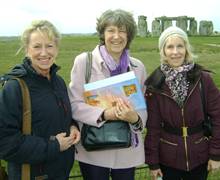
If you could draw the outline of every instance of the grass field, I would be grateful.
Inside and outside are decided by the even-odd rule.
[[[64,77],[65,80],[68,84],[70,77],[70,71],[73,63],[74,57],[84,51],[91,51],[99,41],[96,36],[66,36],[62,38],[59,54],[57,60],[57,64],[61,66],[60,74]],[[214,72],[213,76],[216,83],[220,88],[220,37],[190,37],[190,40],[194,49],[196,55],[198,55],[198,59],[196,61]],[[136,38],[131,45],[130,52],[131,55],[138,58],[142,60],[146,67],[148,74],[156,67],[160,64],[159,59],[159,54],[157,48],[157,42],[158,38]],[[21,62],[23,56],[23,52],[16,56],[15,55],[20,46],[18,38],[14,37],[15,38],[0,38],[0,75],[5,73],[17,63]]]
[[[98,42],[98,37],[94,36],[66,36],[62,38],[59,54],[57,60],[57,64],[61,66],[61,70],[59,72],[63,77],[67,83],[69,83],[70,77],[70,71],[72,67],[73,61],[75,56],[85,51],[91,51],[95,47]],[[198,55],[198,59],[196,61],[210,70],[214,71],[213,78],[217,86],[220,88],[220,37],[190,37],[191,43],[194,49],[195,54]],[[130,54],[135,57],[140,59],[145,65],[148,75],[160,64],[159,55],[157,45],[158,38],[137,38],[132,42],[130,50]],[[23,53],[18,54],[20,55],[15,55],[20,46],[18,37],[9,37],[11,38],[0,37],[0,75],[1,75],[7,72],[16,64],[20,63],[24,55]],[[145,174],[143,175],[138,175],[137,179],[142,180],[149,179],[148,173],[146,169],[140,170],[140,174]],[[209,180],[219,180],[220,174],[219,172],[216,172],[209,175]],[[73,168],[71,175],[79,174],[78,166],[76,162]]]

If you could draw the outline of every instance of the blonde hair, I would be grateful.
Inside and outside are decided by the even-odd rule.
[[[43,33],[47,35],[48,36],[50,40],[52,40],[54,39],[57,46],[58,46],[61,38],[61,36],[59,32],[54,25],[50,22],[46,20],[33,20],[30,25],[26,28],[21,36],[21,46],[17,53],[18,54],[22,49],[26,49],[29,43],[31,33],[35,31],[37,31],[43,34]]]

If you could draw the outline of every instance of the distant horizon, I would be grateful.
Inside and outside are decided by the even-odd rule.
[[[73,36],[78,35],[95,35],[95,33],[59,33],[62,35],[75,35]],[[0,37],[19,37],[22,35],[0,35]]]
[[[97,32],[89,33],[91,32],[87,33],[86,32],[84,33],[78,33],[72,32],[74,33],[61,33],[60,32],[61,36],[65,35],[63,36],[68,35],[66,36],[71,35],[75,36],[79,35],[80,37],[80,35],[84,36],[88,35],[93,36],[97,35]],[[4,37],[8,38],[6,37],[11,38],[15,37],[19,37],[22,35],[0,35],[0,38],[4,38]],[[220,31],[217,31],[213,30],[213,34],[211,35],[206,35],[209,36],[220,36]],[[203,36],[205,35],[201,35],[197,34],[199,35],[193,35],[194,36]],[[150,33],[151,35],[151,31],[149,31]],[[217,34],[214,33],[217,32]],[[138,34],[135,35],[138,36]],[[188,35],[191,36],[192,36],[192,35]]]
[[[60,33],[62,34],[71,35],[69,34],[77,35],[75,34],[85,35],[92,34],[90,35],[97,33],[95,27],[94,29],[93,27],[94,31],[94,32],[84,30],[85,31],[79,30],[79,32],[70,32],[66,30],[65,31],[67,32],[62,32],[59,27],[59,25],[57,25],[51,21],[57,28]],[[220,32],[220,24],[216,24],[219,26],[217,26],[214,24],[216,23],[211,20],[205,20],[205,19],[198,21],[195,17],[195,19],[197,22],[197,31],[199,34],[199,25],[200,21],[212,21],[213,25],[213,33],[216,32],[219,34]],[[22,33],[21,29],[19,32],[15,33],[8,34],[6,33],[7,34],[2,34],[0,30],[0,37],[11,37],[15,36],[13,37],[20,36]],[[151,28],[152,22],[150,23],[149,24],[147,19],[147,24],[148,28],[147,26],[148,32],[152,33],[150,32],[152,32]],[[175,25],[176,21],[173,21],[172,23],[174,27]],[[137,26],[138,24],[138,20],[136,20]],[[187,31],[189,31],[189,28],[187,28]],[[143,15],[138,15],[141,16],[145,16]],[[167,16],[165,17],[169,17],[171,16]],[[88,29],[93,29],[91,28]],[[176,17],[178,17],[177,15]],[[187,17],[189,17],[188,15]]]

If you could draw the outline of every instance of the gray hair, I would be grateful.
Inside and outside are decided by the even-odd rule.
[[[128,41],[126,47],[127,48],[129,48],[131,42],[134,38],[136,34],[137,28],[136,23],[134,19],[132,14],[126,11],[119,9],[115,10],[108,10],[103,13],[100,17],[101,18],[97,18],[97,24],[96,29],[98,33],[100,41],[100,44],[103,45],[105,44],[104,33],[105,30],[107,26],[112,25],[119,27],[125,26],[127,33],[127,37]]]
[[[165,51],[164,53],[164,48],[166,44],[168,38],[173,36],[178,37],[182,39],[183,39],[186,49],[185,63],[189,63],[193,62],[193,61],[196,56],[193,54],[191,45],[190,45],[188,37],[185,31],[184,31],[180,28],[174,26],[170,26],[172,27],[169,27],[162,32],[159,38],[158,46],[160,53],[161,63],[167,63],[166,60]]]

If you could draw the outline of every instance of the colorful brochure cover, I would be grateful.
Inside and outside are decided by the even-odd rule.
[[[93,106],[98,106],[103,108],[107,108],[115,106],[115,98],[119,97],[127,100],[133,105],[134,109],[138,110],[147,108],[146,107],[145,100],[142,91],[141,92],[141,87],[133,71],[132,71],[125,73],[111,77],[101,80],[94,82],[89,83],[84,85],[85,92],[84,93],[85,102]]]

